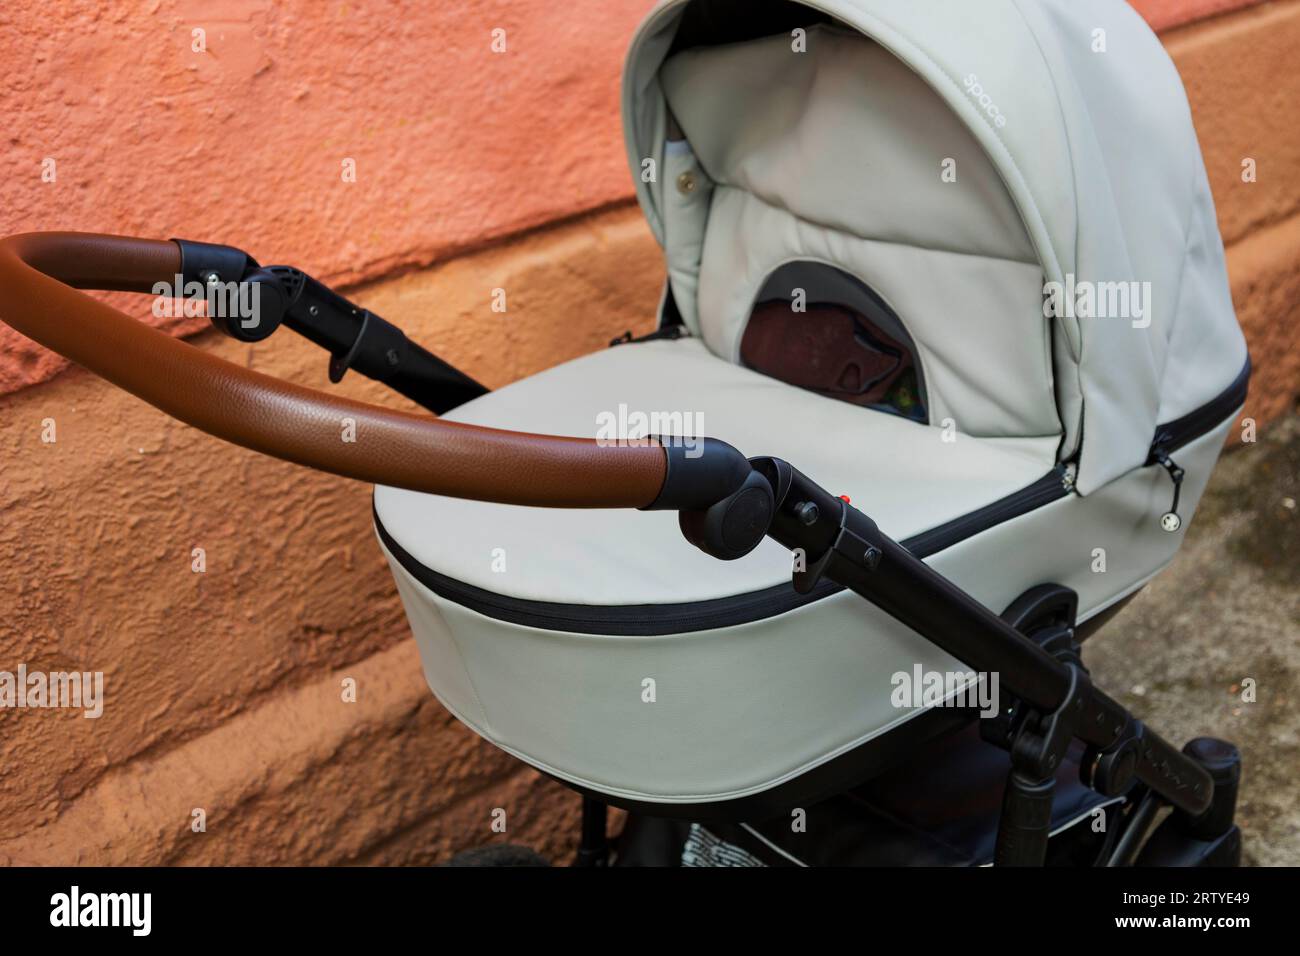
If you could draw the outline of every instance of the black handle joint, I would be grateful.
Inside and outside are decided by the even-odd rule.
[[[664,481],[657,499],[641,510],[703,510],[725,499],[740,489],[754,469],[745,456],[731,445],[716,439],[666,436],[655,436],[655,440],[664,448],[667,467]]]
[[[198,282],[206,286],[213,278],[226,283],[237,283],[243,280],[246,271],[257,266],[257,261],[240,249],[225,245],[172,238],[173,242],[179,247],[181,260],[180,273],[185,282]]]
[[[752,551],[769,532],[775,512],[775,498],[773,486],[737,449],[727,443],[707,438],[656,437],[666,454],[666,471],[664,483],[657,499],[642,510],[679,510],[679,527],[687,540],[711,556],[724,560],[734,560]]]
[[[259,266],[256,260],[241,250],[230,246],[187,240],[171,239],[180,249],[180,272],[182,287],[175,292],[184,298],[200,298],[206,302],[206,314],[213,326],[224,334],[243,342],[257,342],[267,338],[281,326],[288,304],[288,295],[277,276]]]

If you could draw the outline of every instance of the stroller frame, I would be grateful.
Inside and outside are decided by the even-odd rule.
[[[1179,751],[1094,685],[1079,660],[1075,592],[1050,583],[1033,587],[998,615],[883,533],[866,514],[777,457],[747,458],[727,443],[710,438],[690,444],[663,436],[664,475],[658,496],[642,510],[676,510],[686,540],[718,560],[744,557],[768,536],[804,559],[793,573],[792,587],[805,594],[824,580],[848,588],[982,674],[1000,675],[999,715],[982,723],[980,736],[1011,754],[994,852],[996,865],[1041,865],[1046,858],[1056,771],[1076,737],[1088,747],[1082,765],[1083,783],[1106,797],[1126,797],[1131,809],[1109,857],[1109,864],[1234,865],[1240,858],[1240,832],[1234,822],[1241,758],[1232,744],[1202,737]],[[255,329],[214,318],[218,329],[244,341],[264,340],[283,323],[331,352],[330,379],[337,382],[350,366],[440,413],[486,391],[482,386],[406,339],[398,329],[294,268],[262,266],[234,248],[171,239],[179,248],[180,276],[205,288],[220,281],[262,286],[265,314]],[[789,799],[830,795],[864,781],[909,743],[952,730],[972,719],[969,710],[932,709],[894,731],[771,791],[726,803],[653,808],[571,787],[584,795],[583,825],[576,865],[602,866],[610,861],[604,821],[608,804],[665,815],[739,818]],[[46,277],[54,275],[78,287],[146,291],[159,266],[145,255],[168,261],[164,243],[56,232],[0,241],[0,267],[21,278],[40,276],[46,290],[60,289]],[[148,392],[101,358],[42,326],[49,315],[18,322],[19,309],[6,308],[6,317],[30,335],[72,355],[131,391]],[[63,287],[57,294],[68,296],[60,321],[84,311],[87,325],[134,322]],[[371,474],[360,466],[322,465],[308,454],[282,449],[267,439],[238,438],[250,447],[359,478]],[[1152,821],[1164,806],[1174,811],[1142,848]],[[547,493],[517,491],[517,501],[545,501]],[[204,419],[199,426],[228,438],[230,430]],[[165,335],[137,326],[142,341]],[[148,399],[181,418],[164,400]],[[433,429],[467,428],[429,422]]]
[[[1146,861],[1160,865],[1236,865],[1240,854],[1240,834],[1234,822],[1241,756],[1230,743],[1199,737],[1180,752],[1092,683],[1079,658],[1075,629],[1077,597],[1069,588],[1044,583],[1023,593],[1000,617],[882,532],[864,512],[828,492],[780,458],[751,458],[747,463],[775,492],[774,508],[755,503],[755,481],[705,506],[680,510],[683,533],[700,550],[723,560],[748,552],[766,535],[807,560],[807,568],[793,572],[792,586],[804,595],[824,579],[852,590],[982,674],[999,673],[1001,682],[999,714],[981,725],[981,738],[1010,752],[1012,768],[1006,780],[993,863],[1000,866],[1038,866],[1045,863],[1057,770],[1075,738],[1087,744],[1081,781],[1105,797],[1120,797],[1140,787],[1143,794],[1110,856],[1110,865],[1132,864],[1154,817],[1164,805],[1175,808],[1168,831],[1159,841],[1160,853]],[[734,448],[709,440],[700,464],[670,450],[669,496],[675,477],[685,498],[719,471],[737,467]],[[724,816],[733,820],[820,785],[824,795],[863,781],[833,767],[817,781],[814,772],[753,799],[732,802]],[[606,857],[603,801],[586,793],[578,865],[599,865]],[[951,720],[916,725],[892,750],[955,728]],[[875,756],[877,769],[889,758],[875,740],[861,747]],[[673,815],[690,815],[706,807],[695,805]]]

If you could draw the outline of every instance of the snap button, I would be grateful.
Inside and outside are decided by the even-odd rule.
[[[686,171],[679,175],[677,179],[677,187],[680,193],[684,195],[689,195],[694,192],[697,187],[698,181],[693,171]]]

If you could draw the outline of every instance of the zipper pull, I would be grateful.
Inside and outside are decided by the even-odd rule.
[[[1160,523],[1163,530],[1170,533],[1178,532],[1182,523],[1178,511],[1181,487],[1185,474],[1184,470],[1174,462],[1162,447],[1157,446],[1154,450],[1155,461],[1167,471],[1174,486],[1174,493],[1173,500],[1170,510],[1161,517]]]
[[[1076,465],[1071,463],[1062,466],[1061,476],[1061,480],[1064,490],[1068,493],[1074,492],[1077,478],[1077,470]]]
[[[626,344],[633,344],[662,339],[667,340],[677,340],[689,334],[682,325],[671,325],[656,330],[642,336],[634,338],[631,331],[627,331],[620,336],[610,341],[609,347],[613,347]]]

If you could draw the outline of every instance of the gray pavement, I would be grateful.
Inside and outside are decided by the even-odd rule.
[[[1233,450],[1220,461],[1176,561],[1084,647],[1084,658],[1097,684],[1125,704],[1163,736],[1179,745],[1194,736],[1216,736],[1235,742],[1244,752],[1244,783],[1237,817],[1245,836],[1245,862],[1257,865],[1300,865],[1300,509],[1300,413],[1267,427],[1257,443]],[[1254,680],[1254,703],[1242,699]]]

